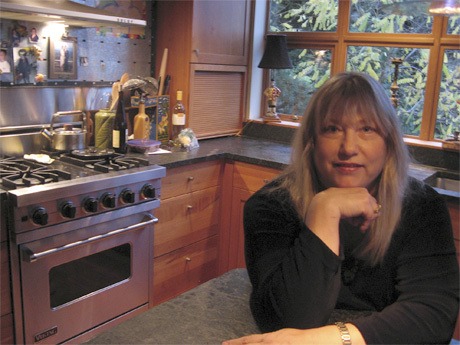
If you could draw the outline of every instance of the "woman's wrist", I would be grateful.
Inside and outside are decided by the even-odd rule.
[[[342,345],[352,345],[351,336],[348,328],[345,323],[341,322],[335,322],[335,324],[337,327],[340,333],[340,334]]]

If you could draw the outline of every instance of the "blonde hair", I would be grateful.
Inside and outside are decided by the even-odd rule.
[[[378,185],[374,194],[379,203],[383,205],[380,216],[367,231],[365,241],[355,254],[373,265],[381,262],[389,246],[391,239],[400,219],[403,200],[408,180],[407,172],[409,160],[408,150],[403,140],[398,119],[395,111],[386,92],[378,82],[368,75],[356,72],[344,72],[331,77],[313,96],[309,102],[300,126],[294,138],[290,165],[283,172],[284,179],[279,187],[287,189],[301,217],[306,220],[308,208],[312,199],[322,188],[315,170],[313,155],[316,138],[322,126],[328,118],[354,115],[358,113],[377,125],[377,129],[384,139],[387,147],[387,155],[384,167],[379,177]]]

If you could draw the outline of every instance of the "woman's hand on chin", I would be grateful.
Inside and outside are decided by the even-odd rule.
[[[306,226],[321,239],[330,249],[338,255],[339,247],[339,223],[341,219],[353,219],[354,224],[358,226],[361,231],[366,231],[370,225],[378,216],[379,206],[377,200],[370,194],[366,188],[329,188],[315,195],[309,207],[306,219]]]

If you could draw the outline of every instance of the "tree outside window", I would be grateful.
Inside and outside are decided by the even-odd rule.
[[[337,0],[333,1],[311,0],[270,0],[269,31],[286,33],[290,50],[290,56],[294,66],[293,70],[277,70],[272,72],[278,86],[283,92],[277,107],[279,113],[302,115],[311,95],[332,74],[344,70],[352,70],[366,72],[381,82],[391,95],[390,87],[393,81],[395,66],[392,62],[393,57],[402,59],[398,77],[398,103],[397,110],[405,134],[425,140],[445,139],[460,129],[460,49],[460,16],[443,17],[428,15],[428,1],[419,2],[398,0]]]

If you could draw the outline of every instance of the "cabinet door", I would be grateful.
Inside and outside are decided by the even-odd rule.
[[[237,162],[234,167],[233,182],[233,187],[236,188],[245,189],[254,192],[258,190],[264,186],[268,182],[277,176],[280,172],[279,170],[245,163],[241,163]]]
[[[14,343],[13,319],[11,299],[10,279],[9,260],[7,242],[1,242],[0,244],[1,278],[0,276],[1,298],[1,317],[0,322],[1,326],[0,333],[0,344],[10,344]]]
[[[252,194],[252,192],[246,190],[240,189],[235,188],[233,192],[232,199],[232,212],[231,225],[232,233],[230,245],[230,253],[232,253],[229,257],[229,270],[236,268],[242,268],[246,267],[245,261],[244,244],[243,210],[245,202],[247,201]]]
[[[198,138],[212,137],[233,134],[241,130],[246,101],[245,91],[247,68],[246,66],[232,66],[197,64],[191,64],[190,95],[188,126],[193,129]]]
[[[279,174],[279,170],[240,162],[235,162],[233,166],[231,208],[231,215],[229,231],[229,251],[228,255],[229,259],[228,265],[228,269],[245,267],[243,213],[244,205],[251,195]]]
[[[238,65],[247,66],[249,53],[249,46],[248,42],[250,27],[250,10],[251,2],[248,0],[199,0],[193,2],[193,25],[191,63],[204,63]]]

